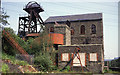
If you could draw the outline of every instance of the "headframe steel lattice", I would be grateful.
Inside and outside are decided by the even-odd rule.
[[[26,36],[27,34],[34,33],[39,33],[40,32],[45,28],[43,27],[44,23],[40,15],[39,14],[39,13],[44,11],[40,5],[36,2],[34,1],[32,1],[28,3],[25,7],[25,8],[22,9],[28,13],[28,16],[24,17],[19,17],[19,24],[18,31],[18,35],[22,36]],[[39,25],[39,30],[38,28]]]

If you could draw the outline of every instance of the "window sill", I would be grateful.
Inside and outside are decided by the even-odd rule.
[[[91,34],[92,36],[96,36],[96,34]]]

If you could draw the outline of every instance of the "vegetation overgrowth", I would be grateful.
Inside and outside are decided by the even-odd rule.
[[[28,54],[33,55],[34,55],[34,60],[33,58],[34,62],[34,66],[36,66],[39,71],[45,71],[43,72],[54,70],[52,69],[56,69],[56,66],[54,64],[55,60],[54,62],[53,56],[56,55],[52,53],[53,51],[53,45],[49,38],[48,37],[47,38],[48,34],[44,32],[40,34],[40,36],[36,38],[29,38],[25,41],[17,35],[15,34],[13,29],[9,28],[7,28],[3,29],[11,34],[11,35],[18,44],[25,49]],[[10,42],[6,41],[3,37],[2,43],[3,41],[3,52],[2,56],[3,55],[2,59],[6,59],[9,60],[7,59],[12,60],[10,61],[15,63],[13,64],[25,65],[29,64],[25,62],[27,61],[18,60],[15,58],[17,53],[18,54],[20,53],[12,47],[9,43]]]

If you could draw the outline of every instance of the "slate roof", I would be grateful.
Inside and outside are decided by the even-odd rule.
[[[86,14],[74,15],[60,16],[52,16],[48,18],[45,22],[46,23],[53,22],[57,21],[55,22],[63,22],[68,20],[71,21],[76,21],[87,20],[91,20],[102,19],[102,13],[93,13],[91,14]]]

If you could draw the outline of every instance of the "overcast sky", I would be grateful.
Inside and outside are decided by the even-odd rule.
[[[4,2],[26,2],[33,1],[46,2],[118,2],[120,0],[1,0]]]
[[[50,16],[55,16],[72,15],[80,14],[95,13],[103,13],[103,26],[104,32],[103,30],[104,34],[104,47],[105,55],[105,59],[111,59],[115,57],[118,57],[118,0],[105,0],[103,1],[105,2],[100,2],[104,0],[97,0],[99,2],[95,2],[96,0],[91,0],[94,1],[94,2],[88,2],[88,0],[86,0],[83,2],[78,2],[78,0],[74,0],[76,2],[72,2],[73,0],[72,0],[68,2],[68,0],[60,2],[57,2],[61,0],[54,0],[54,2],[50,2],[50,0],[43,0],[45,1],[41,0],[42,1],[38,0],[37,0],[37,2],[39,2],[45,11],[41,13],[40,14],[44,21]],[[26,0],[2,0],[2,6],[10,17],[8,20],[10,24],[11,25],[9,27],[13,28],[17,33],[18,29],[18,22],[19,16],[23,16],[28,13],[24,12],[26,11],[23,11],[23,7],[30,1]],[[21,2],[16,2],[16,1],[20,1]]]

